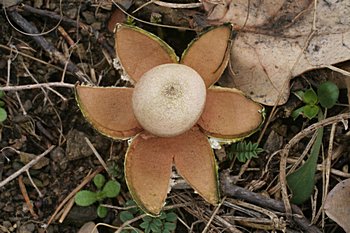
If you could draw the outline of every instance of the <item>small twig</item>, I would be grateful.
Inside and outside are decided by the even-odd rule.
[[[279,174],[281,190],[283,200],[285,204],[286,208],[288,214],[290,214],[291,209],[288,196],[286,178],[286,171],[287,159],[289,151],[291,148],[293,146],[303,138],[307,135],[319,128],[323,127],[327,125],[335,123],[344,121],[346,119],[350,118],[350,113],[344,113],[333,117],[327,118],[314,124],[303,130],[292,138],[289,142],[289,143],[285,145],[281,152],[280,169],[280,174]]]
[[[21,52],[17,50],[16,49],[16,54],[18,54],[35,61],[50,67],[54,68],[58,70],[63,71],[63,69],[62,68],[52,64],[39,59],[25,53]],[[15,46],[12,46],[10,47],[0,44],[0,49],[4,49],[11,52],[13,51],[13,48],[11,48]]]
[[[59,219],[59,223],[63,223],[64,220],[73,206],[75,202],[75,200],[73,196],[69,201],[67,205],[65,207]]]
[[[221,202],[219,204],[215,209],[212,214],[210,218],[202,232],[202,233],[206,233],[208,231],[209,227],[214,219],[217,213],[221,207],[226,198],[226,196],[223,198],[222,198]]]
[[[327,68],[331,70],[339,73],[345,76],[350,76],[350,72],[334,66],[330,65],[324,67]]]
[[[33,206],[28,195],[25,185],[23,182],[23,177],[24,176],[20,175],[18,180],[19,184],[20,190],[23,196],[27,206],[31,214],[34,218],[38,218],[38,216],[35,212],[33,208]]]
[[[156,1],[152,1],[154,4],[165,7],[171,8],[186,9],[197,8],[202,6],[204,4],[200,2],[198,3],[175,3],[165,2],[157,0]]]
[[[1,87],[0,85],[0,90],[5,91],[12,91],[27,90],[40,88],[57,87],[74,88],[75,86],[74,84],[58,82],[52,82],[48,83],[43,83],[33,84],[23,85],[11,86],[7,86]]]
[[[86,137],[84,137],[85,140],[90,148],[93,152],[94,154],[97,158],[103,167],[112,179],[113,176],[109,173],[108,165],[107,167],[107,165],[102,158],[95,148],[92,144],[90,140]]]
[[[35,41],[56,61],[58,61],[61,65],[65,65],[67,62],[67,70],[74,74],[81,82],[85,82],[90,83],[88,76],[83,73],[75,64],[65,58],[63,54],[62,54],[50,43],[43,37],[41,36],[34,36],[33,39]],[[9,15],[15,23],[25,31],[29,33],[38,34],[39,32],[37,28],[33,25],[31,24],[16,11],[14,10],[8,12]]]
[[[55,217],[56,215],[69,200],[83,187],[88,183],[98,174],[103,170],[103,167],[98,167],[94,172],[86,177],[85,178],[76,188],[71,191],[68,195],[59,205],[48,221],[46,228],[49,226]]]
[[[134,218],[123,223],[118,229],[115,233],[121,233],[123,229],[135,222],[147,216],[147,214],[143,214],[141,215],[140,215]]]
[[[37,192],[39,196],[39,197],[43,197],[43,195],[33,180],[29,172],[29,170],[26,170],[26,173],[31,183]]]
[[[113,4],[118,8],[125,14],[131,18],[142,23],[144,23],[150,25],[159,27],[175,29],[182,30],[196,31],[195,29],[186,27],[174,26],[162,24],[154,23],[146,21],[145,21],[134,16],[125,11],[118,3],[113,0],[112,0]]]
[[[316,220],[317,220],[320,214],[321,212],[322,214],[322,225],[324,228],[324,221],[325,215],[324,204],[326,200],[328,194],[329,188],[330,177],[331,171],[331,164],[332,160],[333,148],[334,139],[336,128],[336,123],[334,123],[331,129],[329,142],[327,156],[325,160],[324,161],[323,173],[324,177],[324,181],[322,197],[322,203],[319,211],[317,215],[316,216]]]
[[[286,209],[284,204],[282,201],[269,198],[257,193],[252,192],[231,183],[231,178],[228,171],[223,171],[221,174],[222,188],[223,194],[232,197],[243,200],[248,202],[262,207],[267,208],[281,212],[284,212]],[[322,233],[316,226],[311,225],[309,221],[303,216],[303,213],[299,207],[295,205],[292,205],[291,208],[293,211],[292,220],[300,226],[303,230],[303,232],[314,233]]]
[[[0,183],[0,188],[7,184],[7,183],[11,181],[30,168],[38,162],[38,161],[49,153],[51,152],[51,151],[55,146],[53,145],[46,150],[46,151],[39,155],[34,159],[32,160],[20,169],[11,175],[1,182]]]

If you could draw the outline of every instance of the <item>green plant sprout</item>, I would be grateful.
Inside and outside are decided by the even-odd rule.
[[[138,226],[144,230],[142,231],[139,228],[125,229],[121,233],[138,233],[143,232],[148,233],[170,233],[174,232],[176,228],[177,216],[174,212],[168,212],[162,211],[158,217],[146,216],[142,218],[142,223]],[[130,208],[130,209],[119,212],[119,218],[123,223],[127,221],[131,220],[140,215],[145,213],[140,209],[138,208],[133,200],[128,200],[125,206]]]
[[[4,92],[2,91],[0,91],[0,123],[1,123],[7,119],[7,113],[5,109],[3,108],[5,104],[6,103],[2,100],[4,96]]]
[[[292,193],[291,202],[295,204],[301,204],[310,198],[314,189],[316,168],[317,166],[317,162],[322,143],[324,127],[322,127],[318,129],[317,128],[315,141],[310,151],[310,155],[303,165],[286,177],[288,186]],[[325,118],[324,114],[320,106],[326,109],[331,108],[336,104],[339,96],[339,88],[333,83],[328,81],[318,85],[317,94],[311,89],[304,92],[298,92],[296,96],[300,96],[303,101],[306,105],[294,111],[292,115],[294,119],[300,115],[311,119],[317,116],[319,121]]]
[[[100,174],[99,174],[94,177],[93,182],[97,189],[97,191],[95,192],[88,190],[82,190],[77,193],[75,197],[75,202],[78,206],[82,206],[84,207],[89,206],[95,203],[95,202],[99,202],[100,203],[97,209],[97,215],[101,218],[103,218],[107,216],[108,210],[107,208],[100,205],[104,199],[109,198],[114,198],[119,195],[120,189],[120,183],[114,180],[110,180],[106,182],[106,180],[104,176]]]
[[[246,142],[247,141],[243,141],[233,144],[229,147],[228,157],[231,161],[232,159],[235,154],[238,160],[239,161],[243,163],[250,159],[254,158],[258,158],[258,154],[264,151],[262,150],[264,149],[257,147],[259,146],[258,143]]]
[[[320,108],[319,104],[324,108],[332,108],[338,99],[339,95],[339,90],[337,86],[332,82],[328,81],[319,85],[317,89],[317,93],[311,88],[305,91],[298,91],[294,93],[299,99],[305,103],[305,105],[293,111],[291,116],[292,116],[294,120],[300,115],[304,116],[310,120],[314,118],[319,114]]]

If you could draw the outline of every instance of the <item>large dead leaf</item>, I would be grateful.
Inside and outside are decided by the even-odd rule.
[[[318,0],[316,8],[313,0],[307,0],[289,1],[285,0],[271,1],[259,1],[225,0],[226,10],[215,9],[220,5],[208,6],[209,18],[215,19],[214,23],[231,21],[240,30],[234,40],[231,52],[231,60],[233,85],[247,94],[257,101],[269,105],[274,105],[280,93],[282,94],[279,104],[285,103],[289,96],[289,80],[294,77],[308,70],[324,67],[344,61],[349,60],[350,56],[350,6],[348,1]],[[315,22],[315,30],[313,30],[313,22]]]
[[[350,179],[347,179],[337,184],[329,193],[326,200],[324,208],[327,215],[338,224],[346,231],[344,232],[350,232],[350,223],[349,219],[350,215]]]

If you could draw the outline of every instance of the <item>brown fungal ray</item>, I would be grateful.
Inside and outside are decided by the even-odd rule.
[[[207,136],[202,133],[197,127],[193,127],[192,130],[187,132],[182,138],[182,143],[188,146],[183,153],[176,153],[174,159],[174,163],[177,171],[187,182],[194,190],[208,202],[214,205],[218,204],[219,200],[218,180],[217,167],[213,151],[209,143]],[[184,148],[184,145],[180,146]]]
[[[142,127],[138,123],[132,111],[132,98],[133,88],[103,87],[97,87],[76,85],[76,98],[81,111],[86,119],[91,123],[93,127],[101,133],[109,137],[116,139],[126,139],[131,137],[142,131]]]
[[[142,210],[152,215],[158,215],[163,207],[168,191],[173,159],[173,153],[177,148],[179,146],[174,143],[174,138],[163,138],[152,136],[147,133],[142,133],[134,138],[127,152],[125,159],[125,178],[130,192],[134,200]]]
[[[133,198],[140,208],[152,215],[158,215],[163,207],[169,189],[169,185],[172,166],[174,161],[175,165],[179,172],[189,183],[204,199],[213,204],[218,203],[218,189],[216,167],[214,156],[206,136],[196,127],[176,137],[165,138],[152,136],[148,133],[141,133],[133,140],[128,150],[125,160],[125,177],[130,192]]]
[[[115,48],[118,59],[124,70],[130,78],[137,82],[145,72],[156,66],[163,64],[170,63],[178,63],[177,57],[173,49],[167,44],[162,40],[154,35],[146,31],[136,27],[122,24],[118,24],[115,36]]]
[[[231,25],[223,25],[212,29],[202,34],[196,39],[191,42],[188,47],[183,54],[180,63],[189,66],[198,72],[202,77],[207,87],[209,87],[215,83],[219,79],[226,67],[228,62],[230,49],[231,45],[230,41],[231,31]]]
[[[263,110],[262,106],[247,98],[241,92],[236,89],[226,88],[220,88],[209,88],[207,92],[206,106],[197,124],[210,136],[223,139],[235,139],[248,136],[256,131],[263,122]]]

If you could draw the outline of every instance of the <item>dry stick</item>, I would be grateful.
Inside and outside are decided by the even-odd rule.
[[[219,204],[215,209],[206,225],[202,232],[202,233],[206,233],[208,230],[211,223],[214,219],[217,213],[221,207],[226,198],[226,195],[221,201]]]
[[[39,9],[23,4],[20,8],[28,12],[46,17],[57,20],[61,20],[62,24],[66,24],[73,27],[77,27],[77,26],[82,30],[89,33],[94,35],[94,36],[97,40],[108,52],[112,57],[115,57],[115,52],[113,48],[111,47],[103,36],[104,35],[100,33],[94,29],[90,26],[80,22],[78,22],[75,20],[70,19],[64,16],[62,16],[62,17],[54,12]]]
[[[112,0],[113,4],[120,10],[125,14],[131,18],[142,23],[144,23],[150,25],[159,27],[175,29],[182,30],[196,31],[195,29],[186,27],[175,26],[162,24],[154,23],[146,21],[145,21],[134,16],[125,11],[116,1]]]
[[[45,65],[56,69],[62,71],[64,70],[62,68],[52,64],[39,59],[25,53],[21,52],[17,50],[16,49],[16,54],[18,54],[28,58]],[[0,49],[4,49],[10,51],[10,52],[13,51],[13,48],[0,44]]]
[[[197,8],[202,6],[204,4],[202,3],[173,3],[165,2],[157,0],[152,2],[154,3],[154,4],[165,7],[172,8],[184,9]]]
[[[76,86],[73,84],[58,82],[51,82],[49,83],[44,83],[32,84],[24,85],[12,86],[8,86],[0,87],[0,90],[5,91],[12,91],[27,90],[40,88],[57,87],[73,88]]]
[[[88,76],[83,73],[75,64],[65,58],[63,54],[62,54],[50,43],[43,37],[41,36],[34,36],[33,39],[34,40],[49,54],[49,56],[59,63],[64,66],[67,62],[67,70],[75,75],[81,82],[85,82],[90,83]],[[31,24],[16,11],[13,10],[8,12],[8,14],[15,23],[23,30],[29,33],[31,33],[35,34],[39,33],[38,29],[33,25]]]
[[[59,219],[59,223],[63,223],[64,220],[73,206],[75,202],[75,199],[73,198],[71,198],[65,208],[64,208],[62,213]]]
[[[98,174],[103,170],[103,167],[98,167],[95,171],[86,177],[85,178],[68,196],[62,201],[56,209],[54,213],[52,215],[48,221],[46,228],[49,226],[55,217],[56,215],[69,200],[83,187],[88,183]]]
[[[104,168],[111,178],[113,177],[109,172],[108,166],[107,165],[100,155],[92,144],[90,140],[86,137],[84,137],[85,140],[88,145],[101,164]]]
[[[33,180],[30,174],[29,170],[26,170],[26,173],[31,183],[37,192],[40,198],[42,198],[44,196],[39,189]]]
[[[249,191],[241,187],[232,184],[231,179],[228,171],[223,171],[221,177],[223,194],[232,197],[246,201],[262,207],[272,209],[276,211],[283,212],[286,210],[283,202],[278,200],[271,199],[260,194]],[[292,205],[291,207],[294,213],[297,213],[292,215],[294,222],[298,224],[303,230],[303,232],[314,233],[322,233],[316,226],[310,225],[310,222],[304,217],[302,212],[300,208],[296,205]]]
[[[328,148],[327,157],[324,161],[323,173],[324,175],[324,183],[322,197],[322,203],[320,208],[319,211],[316,216],[316,221],[322,212],[322,227],[324,227],[325,221],[324,223],[325,215],[324,204],[328,194],[329,185],[331,169],[332,156],[333,152],[333,147],[335,132],[336,128],[336,124],[335,122],[332,126],[330,135],[329,144]]]
[[[307,135],[312,132],[321,127],[338,122],[344,121],[346,119],[350,118],[350,113],[344,113],[336,116],[325,119],[319,122],[314,124],[303,130],[292,138],[288,143],[282,150],[281,152],[280,167],[280,182],[283,198],[285,205],[290,207],[290,203],[289,203],[287,190],[286,183],[286,171],[287,159],[289,151],[293,145],[294,145]]]
[[[20,169],[11,175],[1,182],[0,183],[0,188],[7,184],[7,183],[11,181],[17,177],[22,173],[26,171],[34,165],[43,157],[49,153],[55,146],[53,145],[46,150],[46,151],[39,155],[34,159],[32,160]]]
[[[23,177],[24,176],[20,175],[18,180],[19,184],[20,190],[24,198],[29,210],[31,214],[34,218],[38,218],[38,216],[35,212],[33,208],[33,206],[28,195],[25,185],[23,182]]]

